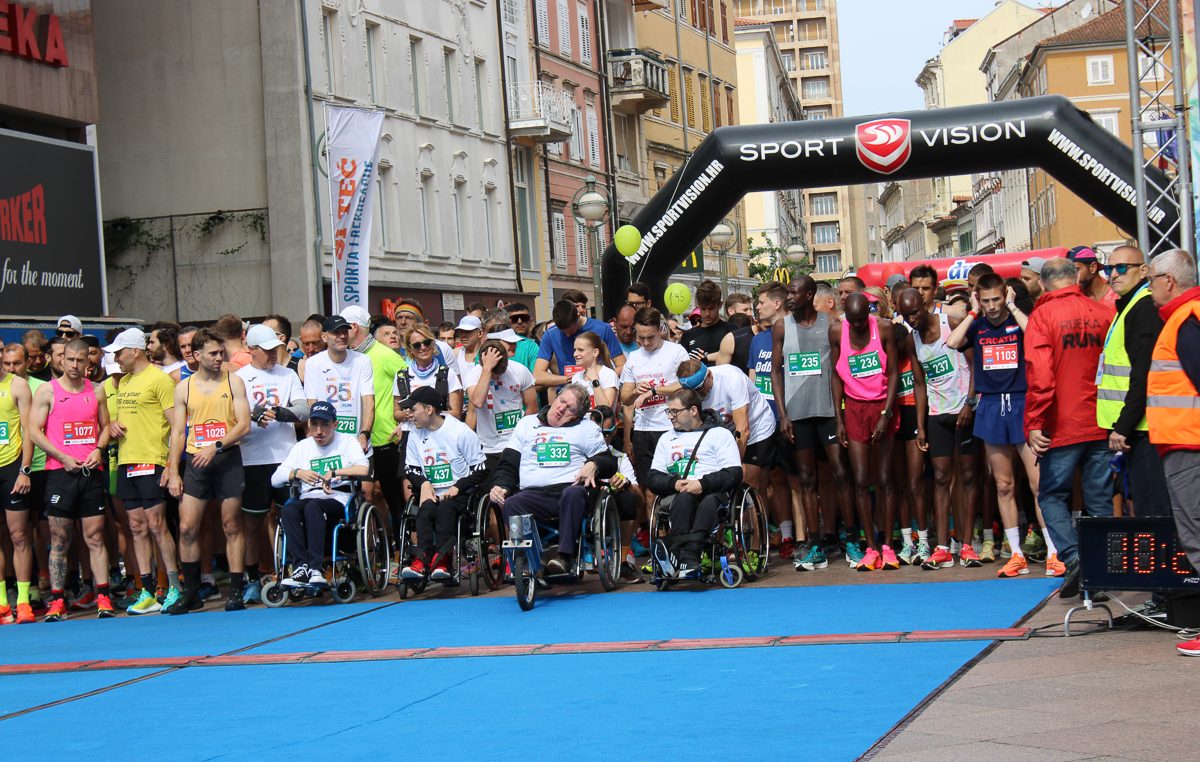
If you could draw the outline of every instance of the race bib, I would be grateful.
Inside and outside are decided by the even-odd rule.
[[[584,370],[583,366],[573,365],[567,365],[562,374],[563,375],[569,378],[571,378],[576,374]]]
[[[431,464],[424,466],[424,472],[427,479],[435,488],[452,485],[454,481],[451,464],[445,463]]]
[[[535,445],[535,454],[537,465],[543,467],[556,467],[570,465],[571,447],[568,442],[542,442]]]
[[[773,399],[773,388],[771,376],[764,373],[756,372],[754,382],[757,389],[765,396]]]
[[[787,357],[788,375],[795,377],[820,375],[822,370],[820,352],[800,352],[798,353],[790,353]]]
[[[324,475],[333,470],[342,468],[342,457],[338,455],[314,459],[310,460],[310,470],[318,474]]]
[[[206,422],[193,425],[195,446],[199,448],[211,446],[226,435],[227,427],[225,422]]]
[[[900,390],[899,394],[902,396],[912,394],[914,386],[914,375],[912,370],[902,371],[900,375]]]
[[[127,469],[127,477],[131,478],[154,475],[156,468],[155,464],[138,464],[134,465],[129,465]]]
[[[10,435],[9,422],[5,421],[0,421],[0,445],[7,445],[10,441]]]
[[[97,424],[94,422],[64,422],[63,427],[63,442],[64,446],[82,445],[95,444],[97,440]]]
[[[358,422],[356,416],[338,416],[336,420],[336,432],[345,433],[353,435],[357,435],[358,431]]]
[[[495,426],[497,433],[505,433],[513,430],[525,413],[521,408],[507,411],[497,411],[495,414]]]
[[[953,368],[950,358],[946,355],[940,355],[932,359],[921,363],[928,380],[935,380],[948,375],[952,372]]]
[[[991,371],[1015,369],[1019,367],[1018,356],[1018,348],[1016,344],[1005,344],[1001,345],[982,345],[982,368],[986,371]]]
[[[873,351],[848,356],[848,364],[852,378],[861,378],[874,376],[883,373],[880,359],[877,351]]]
[[[680,458],[672,462],[668,467],[668,472],[673,475],[680,478],[686,478],[695,474],[696,468],[696,462],[691,459],[690,456]]]

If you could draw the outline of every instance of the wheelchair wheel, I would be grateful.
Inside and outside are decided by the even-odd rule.
[[[722,563],[722,569],[717,573],[717,577],[722,586],[728,589],[732,589],[741,585],[744,579],[744,573],[741,565],[734,563]]]
[[[399,566],[401,572],[417,555],[415,518],[417,509],[416,501],[410,499],[397,531],[396,543],[398,548]],[[401,576],[398,585],[401,599],[407,598],[414,581],[406,580]]]
[[[621,536],[616,506],[611,496],[606,494],[599,499],[592,523],[592,529],[594,537],[594,555],[596,568],[605,591],[612,591],[617,587],[620,567]]]
[[[745,487],[738,491],[737,500],[733,513],[736,551],[746,579],[753,580],[766,573],[769,553],[766,510],[757,491],[749,487]]]
[[[537,588],[537,581],[529,569],[528,560],[525,556],[523,550],[515,554],[513,565],[513,571],[517,601],[522,611],[529,611],[534,607]]]
[[[373,597],[380,595],[385,591],[390,576],[392,559],[385,517],[378,507],[364,501],[359,507],[357,519],[358,534],[357,543],[358,571],[368,593]]]
[[[282,580],[287,574],[286,553],[286,540],[281,521],[276,526],[273,541],[274,569],[277,582]]]
[[[335,584],[331,586],[331,591],[333,599],[338,603],[343,604],[353,601],[357,593],[357,587],[353,579],[348,574],[336,580]]]
[[[286,591],[280,584],[278,580],[269,580],[262,588],[261,595],[263,603],[270,608],[277,608],[281,607],[287,602],[288,598]]]
[[[499,589],[503,583],[505,560],[501,546],[504,536],[503,518],[500,506],[483,497],[475,515],[476,523],[471,543],[477,543],[475,564],[470,575],[470,588],[472,595],[478,595],[484,585],[489,590]]]

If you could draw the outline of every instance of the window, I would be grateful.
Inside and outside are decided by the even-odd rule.
[[[580,58],[582,63],[590,65],[592,62],[592,45],[590,27],[590,19],[586,4],[581,4],[578,11],[579,25],[580,49]]]
[[[802,97],[806,99],[819,99],[828,98],[830,94],[829,80],[826,78],[803,79],[802,90]]]
[[[517,242],[519,249],[519,261],[523,269],[532,270],[536,268],[534,248],[531,244],[528,174],[529,153],[527,148],[518,148],[513,151],[512,167],[517,223]]]
[[[548,4],[549,0],[535,0],[537,44],[548,48],[549,44],[549,36],[550,29],[548,15]]]
[[[454,124],[456,120],[455,105],[455,84],[457,77],[457,69],[454,51],[449,49],[444,49],[443,53],[444,63],[444,85],[446,92],[446,109],[447,121]]]
[[[1095,124],[1105,129],[1115,136],[1120,137],[1120,133],[1118,119],[1119,109],[1103,109],[1105,110],[1090,111],[1088,112]]]
[[[560,270],[566,270],[568,262],[566,224],[563,210],[551,211],[552,235],[552,244],[555,267]]]
[[[628,116],[613,113],[614,151],[616,159],[616,167],[618,171],[633,172],[628,143],[630,139],[628,123]]]
[[[390,197],[391,188],[390,171],[389,167],[379,166],[376,178],[376,190],[374,216],[378,223],[378,236],[376,241],[381,249],[389,249],[390,240],[388,222],[388,215],[391,208]]]
[[[826,29],[824,20],[807,20],[799,23],[799,38],[802,40],[818,40],[826,38]]]
[[[1086,58],[1087,74],[1087,83],[1089,86],[1114,84],[1113,71],[1113,55],[1105,55],[1103,56],[1089,56]]]
[[[973,232],[969,230],[961,233],[958,235],[959,250],[960,255],[969,255],[974,253]]]
[[[783,66],[786,71],[795,71],[795,58],[793,52],[784,52],[782,55]]]
[[[812,224],[812,239],[815,244],[832,244],[840,242],[840,224],[837,222],[826,222]]]
[[[588,229],[585,223],[577,219],[575,220],[576,271],[580,274],[584,274],[588,272],[589,257],[589,247],[588,243],[589,235]]]
[[[486,261],[493,261],[495,257],[495,192],[493,187],[485,187],[483,195],[483,216],[485,237],[484,241]]]
[[[812,109],[805,109],[803,113],[804,120],[816,121],[828,119],[830,116],[830,110],[827,108],[814,108]]]
[[[432,221],[437,218],[433,206],[435,202],[435,196],[432,185],[432,176],[422,176],[419,181],[418,189],[418,199],[421,215],[422,241],[421,252],[427,255],[431,254],[434,248]]]
[[[669,64],[669,86],[670,108],[670,120],[676,123],[680,123],[680,110],[678,80],[678,67],[674,64]]]
[[[814,216],[829,215],[836,215],[838,212],[837,193],[821,193],[810,195],[810,214]]]
[[[413,101],[413,112],[420,116],[423,112],[423,101],[424,59],[421,40],[414,38],[410,38],[410,53],[411,89]]]
[[[571,125],[572,131],[569,145],[570,151],[570,158],[575,161],[582,161],[582,155],[583,125],[582,115],[579,109],[573,105],[571,109]]]
[[[703,75],[699,75],[698,80],[701,109],[701,126],[703,131],[707,133],[711,131],[711,112],[709,103],[711,96],[711,89],[709,83],[708,78]]]
[[[326,92],[332,93],[334,89],[335,69],[335,51],[334,30],[335,26],[334,11],[322,11],[320,27],[321,44]]]
[[[729,44],[728,20],[729,16],[728,11],[728,4],[724,0],[720,3],[722,43]]]
[[[736,124],[736,118],[734,109],[733,88],[726,88],[726,101],[728,120],[728,124],[732,125]]]
[[[841,268],[840,263],[840,252],[825,252],[816,254],[816,271],[823,273],[831,273],[840,272]]]
[[[571,28],[571,21],[568,3],[568,0],[558,0],[557,5],[559,48],[560,52],[565,56],[570,57],[572,53]]]
[[[518,26],[520,23],[521,0],[503,0],[503,12],[504,22],[512,26]]]
[[[685,107],[687,114],[687,126],[693,128],[696,126],[694,93],[692,84],[692,74],[685,69],[683,73],[685,96]]]
[[[477,126],[482,133],[487,131],[485,98],[486,68],[486,64],[484,60],[476,59],[474,65]]]
[[[377,78],[378,36],[378,24],[367,24],[365,29],[367,62],[370,102],[379,103],[379,90]]]
[[[1144,54],[1139,53],[1138,58],[1138,66],[1139,80],[1142,82],[1159,82],[1166,79],[1163,66],[1154,57]]]
[[[599,133],[597,112],[594,105],[589,104],[586,108],[586,117],[589,164],[593,167],[600,168],[600,137]]]
[[[818,70],[827,68],[827,54],[825,50],[812,50],[804,52],[804,69],[809,70]]]
[[[722,126],[722,113],[720,101],[720,92],[719,87],[715,82],[712,89],[712,93],[714,113],[714,118],[715,126],[719,128]]]

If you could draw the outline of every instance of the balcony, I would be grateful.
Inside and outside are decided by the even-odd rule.
[[[625,49],[609,51],[609,62],[610,90],[613,111],[636,115],[653,108],[659,108],[670,102],[667,66],[659,59],[656,52],[648,50]]]
[[[559,142],[569,139],[572,133],[571,120],[572,98],[563,91],[543,82],[510,83],[508,94],[509,118],[509,133],[516,138],[525,138],[535,142]]]
[[[642,11],[646,11],[658,9],[667,9],[667,0],[631,0],[631,4],[634,10]]]

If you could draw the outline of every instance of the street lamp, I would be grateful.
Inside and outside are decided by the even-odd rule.
[[[809,253],[808,248],[798,235],[793,235],[791,244],[785,249],[785,258],[789,263],[796,264],[801,264],[806,262]]]
[[[727,277],[727,269],[725,255],[733,246],[737,237],[737,224],[732,220],[726,217],[712,229],[708,236],[709,248],[719,254],[721,290],[723,295],[728,296]]]
[[[594,294],[593,299],[595,317],[600,320],[601,290],[599,231],[608,218],[610,209],[608,199],[597,190],[597,180],[592,174],[585,177],[585,184],[575,194],[572,200],[572,209],[578,225],[581,221],[588,229],[588,239],[591,249],[589,260],[592,273]]]

